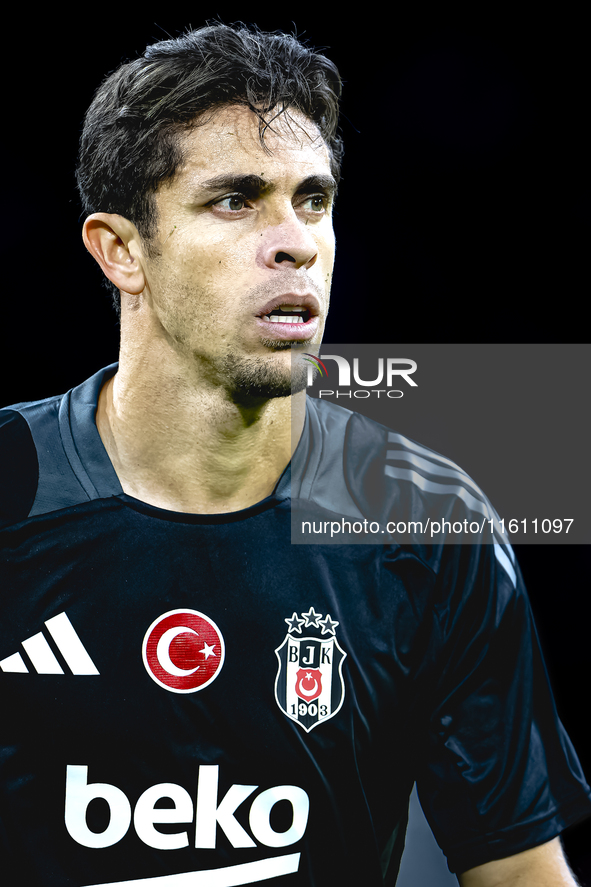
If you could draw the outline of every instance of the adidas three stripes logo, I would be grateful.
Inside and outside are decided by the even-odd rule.
[[[99,672],[88,653],[65,612],[46,620],[45,625],[66,664],[74,675],[98,675]],[[42,631],[22,641],[22,646],[37,673],[42,674],[65,674],[65,672]],[[29,669],[21,653],[17,652],[0,661],[0,670],[7,673],[29,673]]]

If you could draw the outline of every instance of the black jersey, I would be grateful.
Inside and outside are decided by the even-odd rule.
[[[415,779],[425,814],[454,872],[542,844],[591,811],[589,788],[555,710],[520,573],[509,544],[493,544],[291,544],[291,468],[284,473],[271,497],[238,513],[201,515],[171,512],[144,503],[124,493],[94,425],[98,394],[114,365],[63,396],[0,410],[1,549],[0,580],[0,835],[2,870],[12,883],[53,887],[103,885],[159,887],[219,887],[262,882],[271,885],[394,884],[404,841],[409,795]],[[294,493],[311,522],[341,513],[386,517],[392,502],[407,500],[417,518],[442,503],[457,516],[487,500],[460,469],[423,447],[348,410],[308,398],[306,425],[294,461],[299,465]]]

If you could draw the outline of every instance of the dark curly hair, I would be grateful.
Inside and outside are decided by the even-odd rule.
[[[317,125],[329,150],[332,174],[338,182],[343,151],[338,125],[341,80],[337,68],[329,59],[302,44],[296,37],[280,32],[268,33],[252,28],[215,23],[148,46],[142,57],[122,65],[101,83],[87,112],[81,137],[76,179],[85,214],[102,211],[120,214],[134,223],[149,253],[155,237],[158,219],[154,195],[162,183],[173,178],[183,161],[180,136],[221,107],[232,104],[247,105],[259,118],[259,132],[262,146],[266,129],[272,127],[272,119],[287,108],[297,109]],[[119,292],[110,281],[105,280],[119,312]]]

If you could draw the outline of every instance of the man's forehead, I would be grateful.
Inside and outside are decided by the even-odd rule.
[[[284,166],[300,169],[330,170],[330,157],[328,149],[316,124],[296,109],[289,108],[284,111],[275,110],[265,117],[269,125],[264,130],[264,145],[261,141],[261,127],[259,117],[246,106],[224,106],[188,132],[183,139],[184,164],[183,172],[190,175],[205,175],[239,165],[246,171],[254,163],[270,172],[274,169],[279,172]]]

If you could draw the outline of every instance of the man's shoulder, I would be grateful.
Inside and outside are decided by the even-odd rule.
[[[65,395],[61,394],[38,400],[15,403],[0,407],[0,451],[2,455],[2,462],[4,466],[6,462],[18,462],[21,456],[21,452],[35,447],[34,440],[40,428],[54,425],[59,412],[59,407]]]
[[[408,540],[418,536],[429,542],[447,532],[446,541],[451,541],[449,534],[458,531],[456,542],[475,541],[466,537],[466,533],[475,533],[482,538],[487,530],[498,536],[497,515],[485,493],[467,472],[453,460],[420,442],[361,414],[320,399],[309,398],[310,452],[306,466],[306,482],[299,487],[334,513],[356,514],[383,524],[396,521],[396,538]],[[348,512],[342,508],[346,498],[351,504]],[[346,489],[346,497],[338,493],[339,486]]]
[[[427,458],[467,477],[466,472],[457,464],[450,459],[424,444],[402,434],[390,426],[382,424],[360,413],[326,400],[309,397],[307,402],[309,407],[308,416],[314,416],[314,420],[322,430],[326,447],[331,439],[335,446],[340,447],[347,459],[366,458],[370,453],[381,458],[394,457],[392,450],[396,450],[397,457],[401,458],[403,454],[413,454]]]
[[[39,462],[36,438],[40,429],[55,426],[61,395],[37,401],[23,402],[9,405],[0,409],[0,521],[12,523],[26,518],[30,512],[36,497],[39,475]]]
[[[380,479],[379,488],[387,483],[388,479],[413,484],[424,492],[439,493],[460,493],[460,488],[470,489],[480,498],[485,496],[472,478],[454,461],[422,443],[364,415],[328,401],[317,398],[308,398],[308,418],[310,429],[311,445],[327,463],[335,461],[342,462],[350,479],[372,486]],[[448,487],[444,491],[437,486],[437,482]]]
[[[15,403],[0,408],[0,523],[4,525],[18,522],[30,516],[56,510],[94,497],[86,490],[84,466],[74,437],[75,432],[83,450],[92,453],[93,439],[97,434],[93,427],[98,394],[103,380],[114,371],[114,365],[100,371],[80,385],[67,392],[38,400]]]

